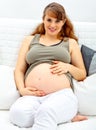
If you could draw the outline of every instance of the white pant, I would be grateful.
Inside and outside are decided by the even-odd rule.
[[[76,115],[78,107],[78,104],[77,99],[73,93],[73,92],[70,87],[65,89],[61,90],[57,92],[50,94],[46,96],[41,97],[31,96],[25,96],[21,97],[14,103],[10,109],[10,119],[12,123],[19,126],[20,127],[32,127],[32,130],[55,130],[57,129],[57,125],[61,123],[66,122],[70,120]]]

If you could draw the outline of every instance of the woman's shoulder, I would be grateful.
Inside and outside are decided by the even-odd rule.
[[[28,35],[30,36],[26,36],[24,40],[27,41],[31,41],[34,37],[34,35]]]
[[[73,38],[69,38],[69,45],[72,46],[79,46],[78,42],[74,39]]]
[[[79,48],[79,46],[78,42],[74,39],[73,38],[69,38],[69,45],[70,51],[74,49]]]
[[[26,45],[30,45],[30,43],[34,37],[33,35],[29,35],[31,36],[27,36],[23,39],[23,43],[21,44],[25,45],[28,44]]]
[[[76,40],[72,38],[69,38],[69,43],[72,44],[78,44]]]

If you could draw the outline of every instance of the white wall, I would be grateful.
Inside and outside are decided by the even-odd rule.
[[[52,0],[0,0],[0,17],[18,18],[31,19],[40,19],[42,17],[42,13],[45,6],[51,2],[52,2],[54,1]],[[96,0],[53,0],[56,2],[58,2],[62,4],[65,8],[68,15],[71,20],[76,21],[87,21],[96,22],[96,9],[95,4],[96,6]]]

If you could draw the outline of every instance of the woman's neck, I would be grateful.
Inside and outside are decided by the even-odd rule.
[[[61,40],[56,37],[58,36],[52,36],[45,34],[46,35],[42,35],[40,41],[42,43],[46,45],[52,45],[57,43],[61,41]]]

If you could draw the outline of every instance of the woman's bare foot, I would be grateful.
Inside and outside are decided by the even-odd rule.
[[[81,115],[76,115],[71,121],[73,122],[86,120],[89,119],[85,116]]]

